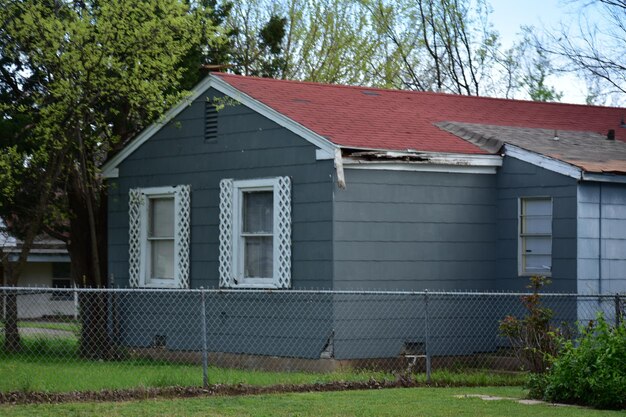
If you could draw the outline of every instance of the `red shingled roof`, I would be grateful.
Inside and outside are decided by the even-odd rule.
[[[436,93],[391,90],[279,80],[213,73],[232,86],[340,146],[348,148],[399,150],[410,149],[427,152],[482,154],[487,153],[473,144],[436,127],[434,123],[448,121],[507,126],[594,132],[605,136],[610,128],[615,130],[617,139],[626,141],[626,129],[619,126],[626,113],[626,109],[581,105],[549,103],[464,96]]]

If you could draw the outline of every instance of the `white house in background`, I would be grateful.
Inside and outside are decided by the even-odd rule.
[[[70,259],[64,242],[44,235],[37,238],[34,243],[27,260],[27,264],[21,275],[19,282],[19,287],[56,288],[68,288],[72,287],[70,275]],[[63,294],[51,290],[33,295],[21,295],[18,299],[18,314],[20,318],[27,319],[44,318],[49,316],[74,315],[76,309],[73,295]],[[0,246],[9,258],[9,262],[17,262],[22,242],[18,239],[6,233],[4,222],[0,218]],[[8,282],[9,278],[4,271],[0,277],[0,285],[5,286]],[[5,311],[3,303],[0,299],[0,312],[4,318]]]

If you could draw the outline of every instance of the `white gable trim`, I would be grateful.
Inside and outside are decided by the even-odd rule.
[[[330,160],[337,146],[328,140],[284,115],[235,88],[216,75],[210,74],[193,88],[190,95],[186,97],[178,104],[165,113],[159,120],[145,129],[102,167],[101,174],[104,178],[115,178],[119,176],[118,167],[122,162],[170,121],[190,105],[208,89],[212,87],[235,100],[287,129],[318,147],[321,152],[316,152],[317,159],[327,159],[326,155],[330,155]]]
[[[579,180],[582,179],[582,170],[568,163],[540,154],[515,146],[505,143],[504,150],[505,155],[551,171],[557,173]]]

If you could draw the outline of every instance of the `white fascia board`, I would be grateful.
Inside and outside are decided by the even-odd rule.
[[[616,183],[626,183],[626,175],[619,175],[607,173],[582,173],[582,180],[587,181],[601,182]]]
[[[504,147],[504,151],[505,155],[551,171],[557,173],[579,180],[582,179],[582,170],[568,163],[512,145],[506,144]]]
[[[427,158],[428,159],[423,161],[385,160],[365,160],[358,158],[344,157],[342,161],[345,169],[360,169],[383,170],[410,171],[436,172],[457,173],[488,174],[495,174],[497,167],[502,166],[502,157],[498,155],[479,155],[457,154],[431,153],[417,153],[387,152],[387,156],[392,157],[400,157],[409,155]]]
[[[203,93],[208,89],[212,87],[242,104],[284,127],[318,147],[323,153],[317,153],[315,157],[329,155],[328,159],[333,159],[335,146],[333,143],[282,114],[238,90],[217,76],[211,74],[195,86],[187,97],[167,112],[159,120],[145,129],[102,167],[101,174],[103,178],[115,178],[119,176],[118,168],[119,164],[162,128],[165,124],[175,117],[190,105]]]
[[[70,258],[69,255],[65,254],[56,255],[51,253],[51,254],[42,253],[40,254],[29,254],[27,258],[27,262],[37,263],[50,262],[70,262]],[[9,254],[8,258],[10,262],[17,262],[19,259],[19,254]]]
[[[218,76],[211,75],[212,81],[210,86],[244,105],[254,111],[266,117],[276,123],[308,141],[317,147],[326,154],[330,155],[329,159],[334,158],[334,151],[337,146],[325,138],[305,127],[279,112],[242,92],[229,84],[223,80]]]

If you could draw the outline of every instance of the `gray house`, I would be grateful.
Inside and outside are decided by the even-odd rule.
[[[52,288],[50,291],[41,290],[31,294],[23,294],[18,296],[18,318],[23,319],[38,319],[47,317],[72,316],[77,315],[77,307],[75,297],[70,294],[52,290],[53,289],[66,289],[72,287],[70,276],[70,260],[65,243],[44,234],[36,238],[29,253],[25,267],[22,271],[19,284],[23,287]],[[7,257],[8,263],[17,262],[22,248],[22,241],[8,233],[4,222],[0,218],[0,246]],[[8,272],[0,267],[0,286],[5,286],[9,279]],[[0,320],[6,316],[6,308],[4,304],[4,299],[0,298]]]
[[[626,126],[623,119],[626,109],[520,101],[273,80],[213,73],[197,86],[185,101],[170,111],[161,122],[148,127],[102,168],[109,185],[109,269],[116,287],[179,288],[385,290],[523,290],[531,274],[551,276],[553,291],[592,293],[626,292]],[[342,310],[329,298],[327,318],[316,316],[319,329],[298,355],[318,358]],[[350,350],[335,342],[335,356],[350,357]],[[146,331],[145,339],[134,342],[148,344],[155,336]],[[282,355],[268,344],[267,350],[255,353]]]

